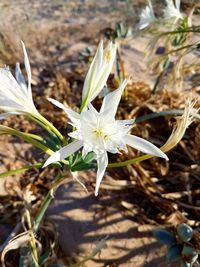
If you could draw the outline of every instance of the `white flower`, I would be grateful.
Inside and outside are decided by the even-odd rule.
[[[130,124],[133,124],[134,120],[115,120],[116,111],[123,91],[129,80],[125,80],[117,90],[106,95],[103,102],[99,113],[91,104],[83,110],[81,114],[77,113],[55,100],[48,99],[54,104],[65,111],[71,120],[71,124],[77,129],[68,135],[76,140],[56,152],[48,158],[44,165],[44,167],[54,162],[59,161],[64,159],[78,150],[83,147],[82,153],[84,158],[91,151],[95,152],[98,168],[97,173],[95,194],[97,197],[100,184],[106,168],[108,164],[108,159],[107,152],[113,153],[117,153],[121,150],[127,151],[126,144],[145,153],[168,159],[166,155],[159,149],[148,141],[136,136],[128,134],[128,132],[131,128]]]
[[[22,45],[24,56],[24,63],[27,75],[28,85],[26,85],[24,78],[21,71],[19,63],[16,64],[16,68],[15,73],[16,79],[12,74],[8,68],[0,68],[0,109],[6,112],[1,114],[0,115],[0,119],[4,119],[11,114],[39,114],[35,107],[32,97],[31,84],[31,70],[29,61],[27,53],[25,47],[24,43],[22,41]]]
[[[140,15],[140,21],[138,26],[140,30],[141,30],[147,27],[153,22],[157,19],[156,18],[154,14],[153,6],[152,5],[151,0],[148,0],[148,6],[146,6],[146,8],[142,10],[141,14]]]
[[[116,54],[117,45],[110,42],[107,47],[103,50],[103,41],[101,41],[99,45],[95,56],[91,64],[85,79],[82,95],[82,104],[81,109],[82,109],[90,103],[101,91],[106,84],[107,80],[112,69]]]
[[[164,10],[164,17],[167,19],[174,18],[175,20],[182,19],[183,19],[183,17],[180,11],[180,4],[181,0],[175,0],[175,5],[173,1],[174,0],[164,0],[166,1],[166,5],[167,5],[165,9]]]

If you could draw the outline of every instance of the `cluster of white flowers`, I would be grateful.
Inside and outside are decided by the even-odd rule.
[[[181,14],[180,9],[181,0],[175,0],[175,4],[173,0],[165,0],[166,4],[166,6],[163,12],[165,20],[173,20],[170,22],[175,23],[180,19],[183,19],[183,15]],[[138,26],[139,29],[141,30],[147,27],[153,22],[156,20],[151,0],[148,0],[148,6],[145,7],[145,9],[143,9],[140,15],[140,20]]]
[[[99,187],[108,164],[108,157],[107,152],[112,153],[118,153],[122,150],[127,152],[127,145],[145,153],[168,159],[166,155],[161,150],[151,143],[141,138],[128,133],[134,123],[134,119],[128,120],[116,120],[115,117],[122,93],[128,82],[128,79],[124,80],[116,90],[107,94],[104,98],[100,111],[97,111],[91,103],[91,102],[101,91],[105,85],[114,63],[116,53],[117,45],[110,42],[104,50],[103,43],[101,41],[96,54],[87,74],[83,88],[82,99],[80,114],[66,107],[54,99],[48,99],[54,104],[65,111],[67,115],[71,120],[71,124],[75,130],[69,134],[73,141],[51,155],[44,164],[44,167],[54,162],[63,160],[77,151],[82,148],[82,154],[83,158],[90,152],[95,152],[98,168],[97,173],[95,195],[98,195]],[[28,79],[28,85],[27,87],[18,64],[16,68],[16,80],[8,69],[0,69],[0,108],[7,112],[0,115],[3,118],[10,114],[39,114],[34,105],[31,90],[31,70],[24,44],[22,43],[24,55],[24,61]]]

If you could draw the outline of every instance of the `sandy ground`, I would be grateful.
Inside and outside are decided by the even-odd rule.
[[[16,51],[16,59],[20,59],[21,54],[19,40],[22,39],[26,44],[32,66],[34,66],[33,83],[37,83],[38,74],[47,66],[52,66],[58,69],[66,71],[75,65],[77,66],[79,61],[79,53],[87,46],[94,50],[95,45],[102,37],[102,31],[106,28],[113,27],[116,21],[126,21],[134,30],[137,20],[137,15],[144,1],[96,1],[92,0],[84,1],[69,1],[59,0],[55,1],[45,0],[41,1],[15,0],[6,1],[2,0],[0,6],[1,33],[6,35],[7,40],[12,40],[10,47],[3,47],[7,51]],[[59,233],[59,239],[60,245],[66,257],[71,256],[81,259],[84,255],[89,254],[97,242],[103,238],[107,237],[107,247],[91,261],[84,266],[118,266],[149,267],[153,266],[160,267],[166,266],[164,255],[164,249],[152,237],[152,226],[139,223],[137,211],[131,211],[123,210],[116,205],[118,192],[114,192],[111,196],[95,198],[92,192],[86,193],[76,181],[69,184],[61,186],[56,194],[55,199],[48,211],[47,219],[54,222]],[[122,54],[125,60],[126,72],[132,76],[134,81],[144,81],[151,84],[151,77],[145,64],[144,51],[148,40],[142,37],[129,39],[122,47]],[[23,144],[16,144],[10,141],[7,145],[2,138],[0,154],[1,158],[5,157],[5,151],[12,151],[6,155],[9,160],[13,160],[13,154],[23,146],[24,154],[30,148]],[[6,53],[1,59],[2,63],[7,64],[14,59],[7,58],[5,63]],[[103,211],[100,203],[104,202]],[[90,178],[95,179],[93,172]]]

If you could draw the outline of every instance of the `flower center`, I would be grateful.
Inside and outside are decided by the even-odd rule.
[[[105,57],[108,62],[110,61],[111,53],[109,49],[108,51],[106,51]]]
[[[96,129],[92,132],[94,132],[96,138],[100,138],[101,136],[106,142],[109,138],[110,137],[106,134],[104,134],[102,129]]]
[[[97,138],[101,137],[103,132],[102,133],[102,129],[95,129],[94,131],[96,139]]]

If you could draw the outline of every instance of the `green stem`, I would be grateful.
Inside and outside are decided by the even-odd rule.
[[[43,137],[33,134],[29,133],[24,133],[31,138],[39,141],[43,143],[46,141],[44,140]]]
[[[38,232],[37,231],[39,226],[42,219],[43,218],[46,211],[49,206],[49,205],[54,197],[54,188],[53,188],[51,189],[50,189],[48,193],[45,197],[39,210],[34,221],[34,231]]]
[[[194,27],[189,27],[185,29],[182,29],[173,31],[169,31],[161,33],[160,36],[163,36],[173,34],[175,35],[176,34],[190,32],[196,33],[194,32],[199,33],[200,33],[200,27],[198,26]]]
[[[34,115],[36,114],[29,116],[30,118],[41,126],[45,129],[51,134],[52,134],[52,131],[65,146],[67,143],[65,139],[62,134],[58,131],[56,127],[54,127],[52,123],[51,123],[45,118],[41,115]]]
[[[6,126],[0,126],[0,132],[4,134],[8,134],[16,136],[23,139],[25,141],[32,144],[37,147],[44,151],[45,152],[50,155],[54,153],[51,149],[47,147],[43,144],[39,142],[31,137],[31,134],[25,133]]]
[[[82,100],[81,106],[79,110],[79,113],[81,113],[85,106],[88,98],[89,93],[88,93],[83,101]]]
[[[120,162],[112,163],[108,164],[107,168],[114,168],[123,167],[129,165],[149,159],[153,157],[154,156],[150,155],[146,154],[146,155],[141,156],[128,160]]]
[[[174,53],[176,53],[184,49],[191,48],[194,50],[195,50],[195,48],[199,43],[199,41],[195,42],[191,44],[183,46],[181,46],[181,47],[177,49],[171,50],[165,54],[168,55]]]
[[[184,112],[184,110],[174,109],[170,109],[172,110],[168,110],[160,112],[156,112],[142,116],[135,119],[135,123],[137,123],[142,122],[147,120],[156,118],[157,117],[168,115],[173,115],[177,116],[178,115],[182,115]],[[196,113],[192,112],[191,111],[191,115],[195,118],[199,120],[200,120],[200,115]]]
[[[24,166],[24,167],[12,170],[1,173],[0,174],[0,178],[2,178],[13,175],[24,172],[31,169],[38,168],[42,167],[44,163],[45,162],[38,162],[40,163],[36,163],[31,165]]]
[[[62,177],[64,176],[59,174],[57,178],[55,180],[54,184],[45,197],[40,207],[40,208],[37,213],[34,221],[34,225],[33,228],[36,233],[37,231],[46,211],[54,197],[54,194],[59,186],[61,182],[62,178],[65,179],[65,178]]]

